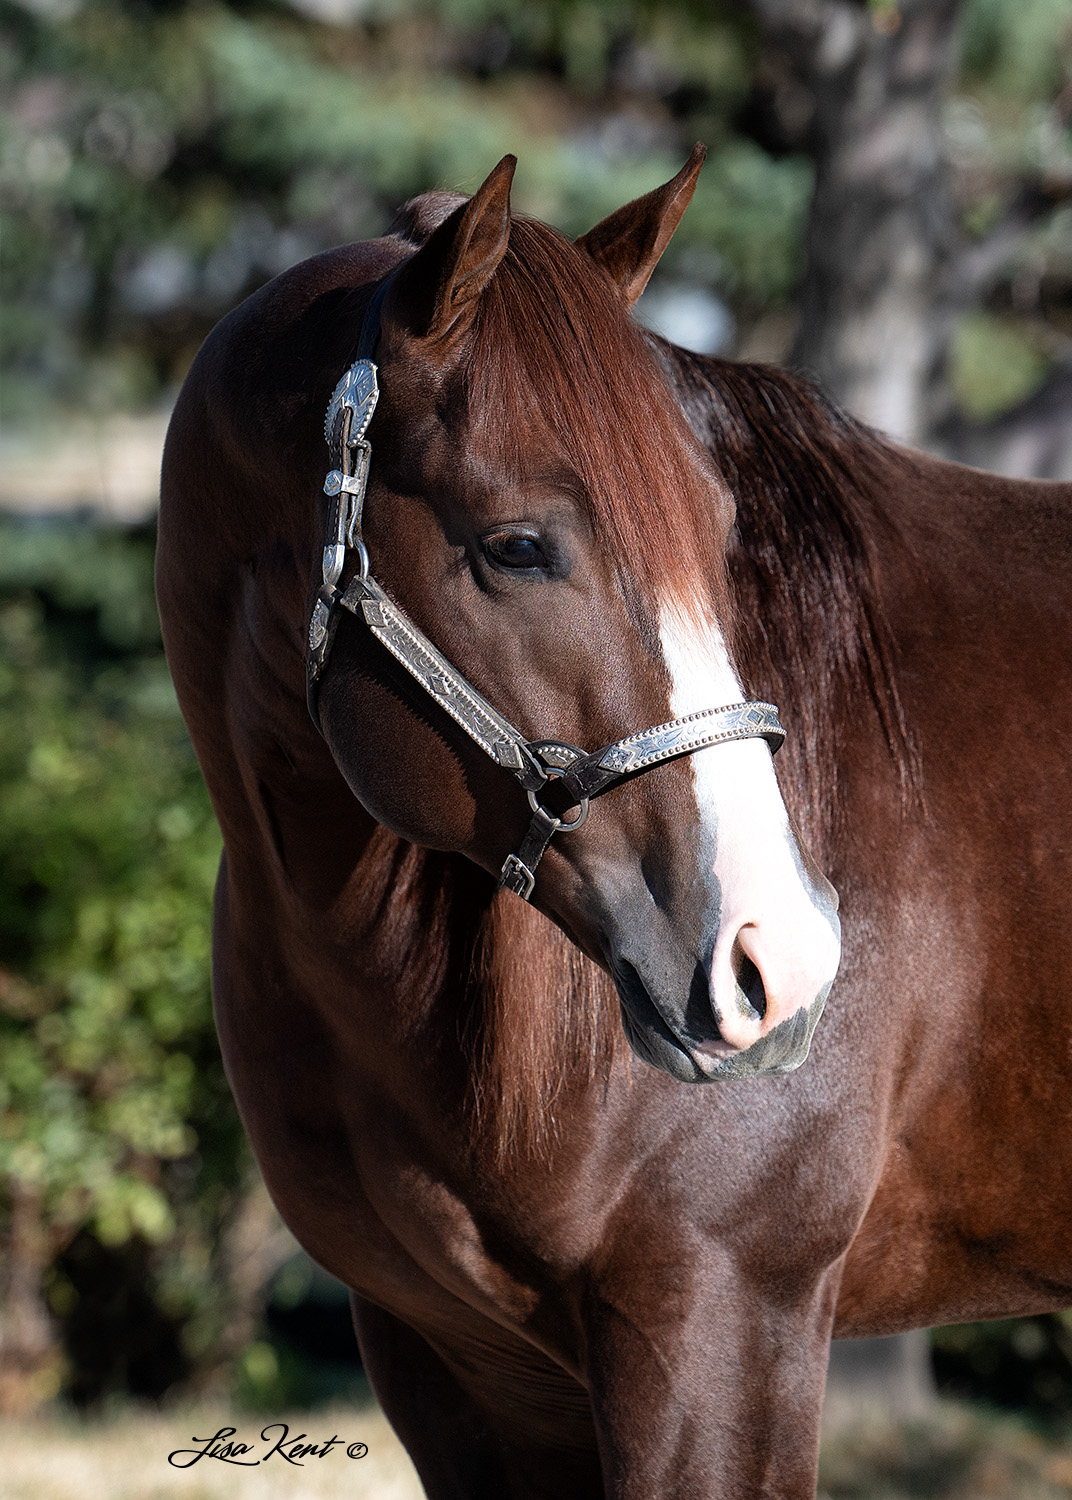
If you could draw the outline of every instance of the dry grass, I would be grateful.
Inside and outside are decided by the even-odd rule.
[[[258,1438],[264,1423],[282,1419],[224,1415],[201,1408],[150,1413],[128,1410],[110,1418],[82,1422],[72,1417],[50,1416],[0,1424],[0,1500],[241,1500],[369,1500],[422,1500],[423,1492],[410,1463],[382,1414],[375,1407],[349,1407],[287,1417],[293,1438],[306,1432],[309,1441],[322,1442],[338,1434],[347,1444],[360,1441],[368,1445],[366,1458],[348,1459],[344,1447],[336,1447],[320,1458],[307,1457],[303,1467],[290,1466],[276,1454],[252,1469],[203,1458],[188,1470],[169,1466],[168,1453],[193,1446],[192,1437],[209,1437],[224,1425],[235,1426],[238,1439],[254,1446],[246,1460],[263,1455],[271,1444]]]
[[[304,1432],[312,1442],[335,1436],[368,1444],[368,1457],[351,1461],[341,1447],[296,1469],[274,1457],[255,1468],[243,1469],[205,1459],[186,1471],[168,1466],[168,1454],[229,1424],[237,1427],[239,1439],[255,1444],[253,1458],[266,1450],[259,1437],[265,1418],[227,1417],[199,1408],[147,1413],[129,1409],[105,1419],[83,1422],[63,1414],[0,1424],[0,1500],[345,1500],[421,1500],[423,1493],[412,1468],[381,1413],[373,1407],[338,1407],[288,1418],[293,1437]],[[872,1416],[830,1433],[824,1443],[818,1500],[1069,1500],[1072,1495],[1072,1442],[1048,1441],[1015,1422],[943,1402],[928,1419],[894,1425]]]

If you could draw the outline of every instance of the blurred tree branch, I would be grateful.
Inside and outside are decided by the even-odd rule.
[[[953,262],[953,279],[960,292],[960,300],[966,305],[982,300],[1008,265],[1027,232],[1047,217],[1058,204],[1072,200],[1072,170],[1064,174],[1051,172],[1041,173],[1021,182],[1010,196],[997,221],[983,237],[962,247]]]

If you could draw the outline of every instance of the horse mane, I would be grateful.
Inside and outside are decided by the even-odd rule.
[[[898,653],[881,596],[879,558],[884,549],[904,550],[908,541],[879,497],[906,461],[901,450],[836,406],[805,378],[783,369],[696,355],[652,335],[650,340],[688,422],[715,458],[735,497],[737,513],[728,555],[737,604],[734,654],[748,691],[773,698],[787,711],[787,721],[802,750],[803,785],[786,789],[793,813],[815,851],[832,849],[839,837],[838,769],[861,703],[872,706],[906,813],[922,803],[922,765],[906,721],[898,680]]]
[[[471,971],[467,1043],[472,1062],[469,1100],[475,1148],[500,1169],[515,1159],[549,1165],[558,1147],[563,1146],[558,1117],[595,1085],[606,1084],[616,1064],[629,1056],[618,1019],[619,1002],[611,979],[590,960],[545,915],[508,893],[499,892],[484,912],[476,940]]]
[[[361,863],[360,907],[378,930],[381,960],[400,985],[433,1008],[445,993],[459,998],[456,1039],[466,1061],[463,1121],[476,1156],[500,1171],[514,1161],[548,1164],[560,1142],[559,1117],[567,1103],[608,1079],[620,1052],[627,1054],[617,1017],[618,1002],[612,981],[544,915],[509,892],[498,891],[492,877],[461,856],[410,844],[381,827],[374,834],[369,859]],[[418,1002],[404,1045],[423,1050],[429,1044],[419,1031],[427,1006]]]
[[[435,190],[420,195],[410,200],[401,207],[386,231],[388,235],[397,236],[416,248],[423,244],[434,231],[455,209],[468,200],[466,195],[448,190]]]

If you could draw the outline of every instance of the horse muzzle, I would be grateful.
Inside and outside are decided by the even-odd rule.
[[[643,1060],[685,1082],[729,1081],[792,1072],[807,1059],[814,1033],[832,987],[840,955],[840,926],[836,912],[836,896],[810,911],[803,920],[786,922],[776,939],[757,924],[744,925],[731,937],[717,937],[708,960],[694,960],[690,972],[657,944],[642,953],[635,939],[611,956],[609,964],[621,1001],[623,1026],[632,1048]]]

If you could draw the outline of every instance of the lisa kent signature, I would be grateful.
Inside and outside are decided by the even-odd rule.
[[[289,1464],[303,1466],[307,1458],[323,1458],[336,1448],[345,1449],[346,1456],[353,1460],[364,1458],[368,1452],[367,1444],[359,1441],[345,1445],[344,1440],[336,1435],[321,1442],[309,1442],[304,1432],[292,1437],[287,1423],[280,1422],[267,1425],[261,1432],[261,1441],[272,1445],[258,1457],[246,1457],[254,1453],[254,1446],[236,1439],[237,1428],[221,1426],[211,1438],[192,1437],[191,1441],[200,1447],[176,1450],[168,1455],[168,1464],[186,1469],[206,1458],[241,1466],[254,1467],[277,1455]]]

